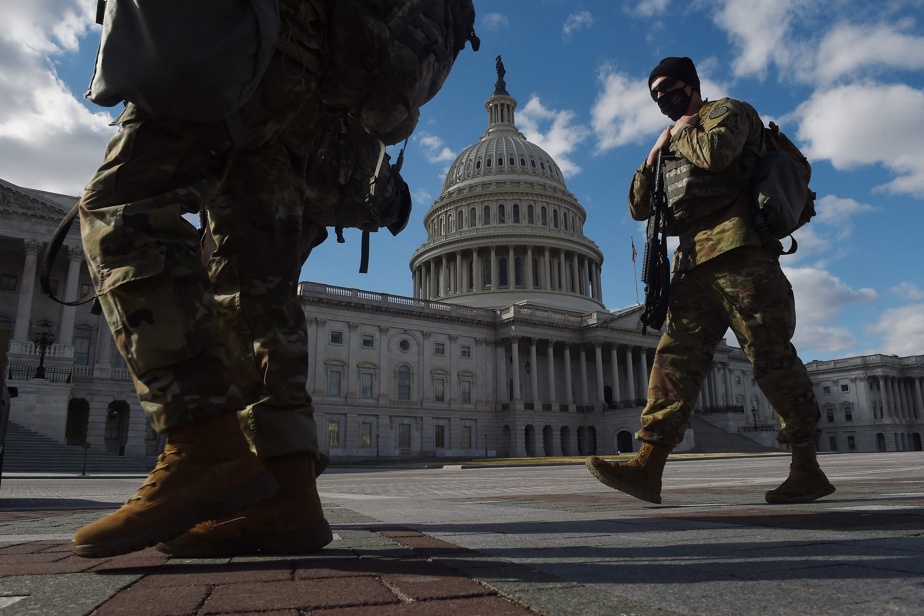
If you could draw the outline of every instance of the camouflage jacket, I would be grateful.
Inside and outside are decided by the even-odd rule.
[[[735,248],[748,245],[761,245],[761,241],[753,225],[750,212],[750,175],[758,156],[762,125],[758,113],[747,103],[728,98],[703,104],[699,111],[699,123],[694,127],[686,126],[671,138],[667,159],[665,185],[668,196],[668,234],[679,236],[680,241],[673,260],[673,271],[684,271]],[[646,220],[649,215],[654,173],[644,162],[635,172],[629,194],[629,212],[634,220]]]

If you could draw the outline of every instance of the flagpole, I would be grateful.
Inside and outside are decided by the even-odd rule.
[[[636,265],[636,258],[637,254],[636,250],[634,246],[634,237],[630,236],[630,240],[632,245],[632,257],[635,286],[636,297],[636,301],[637,305],[640,305],[638,289],[638,279]]]

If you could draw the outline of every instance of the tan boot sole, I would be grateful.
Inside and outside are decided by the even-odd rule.
[[[662,501],[660,493],[649,490],[628,482],[624,482],[607,474],[608,466],[606,462],[599,457],[593,456],[587,459],[585,463],[592,475],[603,484],[636,498],[648,502],[655,504],[661,504]]]
[[[299,532],[267,532],[247,534],[236,538],[190,546],[161,543],[156,546],[157,550],[172,557],[185,558],[205,558],[228,557],[256,553],[271,555],[276,554],[307,554],[319,551],[333,541],[333,534],[327,521],[323,520],[309,531]]]
[[[98,558],[115,556],[140,550],[177,537],[203,521],[230,516],[268,498],[276,491],[277,483],[268,471],[264,471],[232,493],[219,493],[211,500],[197,503],[188,510],[163,523],[146,529],[132,535],[94,544],[73,544],[73,549],[77,556],[89,558]]]
[[[836,488],[830,484],[808,495],[796,497],[788,497],[784,495],[773,494],[772,492],[765,493],[765,501],[770,504],[799,504],[812,502],[835,492]]]

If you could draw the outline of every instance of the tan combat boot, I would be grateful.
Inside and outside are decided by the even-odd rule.
[[[319,551],[334,539],[331,530],[324,516],[316,484],[316,462],[311,454],[301,453],[262,459],[280,486],[276,493],[269,499],[245,510],[241,514],[201,523],[181,536],[157,546],[159,551],[174,557],[193,558],[224,557],[257,552],[276,554],[301,554]]]
[[[240,429],[236,413],[231,412],[194,424],[169,431],[165,449],[147,479],[137,491],[120,509],[78,530],[73,537],[73,548],[77,555],[91,558],[111,556],[132,552],[178,536],[202,521],[232,514],[268,497],[275,491],[277,483],[253,453]]]
[[[635,458],[627,462],[610,462],[595,456],[589,457],[586,461],[586,465],[592,474],[603,483],[638,499],[657,504],[661,504],[661,477],[667,459],[672,447],[643,443]]]
[[[767,503],[774,504],[785,504],[808,503],[835,492],[835,488],[829,481],[817,463],[816,448],[813,444],[808,446],[792,446],[792,461],[788,478],[776,489],[766,492],[765,497]]]

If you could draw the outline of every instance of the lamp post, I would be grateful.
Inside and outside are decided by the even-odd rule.
[[[754,420],[754,426],[755,430],[756,430],[758,426],[757,421],[757,412],[758,412],[756,408],[752,406],[751,412]]]
[[[527,377],[527,402],[531,402],[531,391],[530,384],[531,364],[528,358],[527,359],[525,365],[525,370]]]
[[[55,341],[55,337],[52,330],[52,325],[49,321],[45,320],[39,323],[39,330],[33,334],[32,340],[40,352],[40,361],[33,378],[36,379],[46,379],[44,363],[45,355],[47,350]]]

